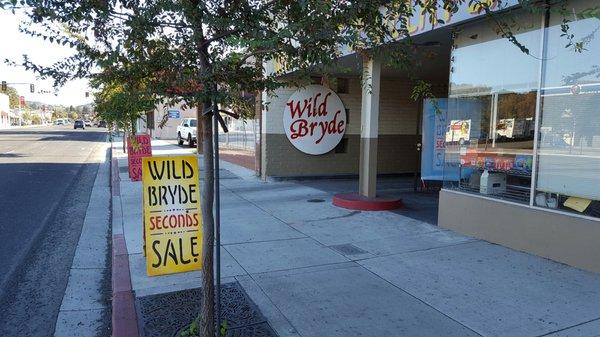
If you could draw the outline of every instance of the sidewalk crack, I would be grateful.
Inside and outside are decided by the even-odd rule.
[[[305,223],[316,222],[322,221],[329,220],[344,218],[352,217],[353,216],[362,213],[361,211],[352,211],[347,214],[339,216],[335,216],[327,217],[320,219],[316,219],[304,221]]]

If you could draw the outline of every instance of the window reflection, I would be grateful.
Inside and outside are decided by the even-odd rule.
[[[536,195],[534,201],[537,206],[556,208],[593,216],[600,216],[600,137],[600,43],[597,36],[600,30],[600,19],[592,13],[600,12],[600,6],[597,1],[570,1],[568,10],[570,14],[569,33],[574,35],[574,41],[584,41],[584,50],[578,52],[569,47],[565,47],[566,39],[562,34],[560,24],[563,18],[559,13],[551,13],[549,25],[547,29],[546,66],[543,76],[543,89],[541,97],[541,120],[539,133],[538,172]]]
[[[448,121],[446,160],[457,172],[447,172],[446,187],[524,202],[528,202],[530,193],[536,103],[539,75],[539,59],[526,54],[510,42],[495,33],[493,21],[464,27],[455,39],[456,48],[453,52]],[[531,55],[538,55],[541,36],[541,16],[526,13],[522,11],[509,14],[515,23],[515,34],[518,41],[528,47]],[[452,181],[451,176],[459,177]]]

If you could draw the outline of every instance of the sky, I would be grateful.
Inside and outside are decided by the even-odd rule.
[[[6,10],[0,10],[0,81],[6,81],[8,85],[13,87],[28,101],[37,101],[55,105],[79,105],[93,102],[93,96],[85,97],[85,93],[90,91],[87,80],[78,80],[69,82],[63,87],[59,89],[57,97],[54,93],[52,85],[52,80],[43,80],[37,79],[35,73],[26,70],[22,67],[14,67],[6,64],[3,60],[7,59],[20,63],[23,54],[27,54],[33,62],[43,65],[50,65],[54,62],[73,54],[72,50],[67,46],[63,46],[45,41],[41,38],[33,37],[18,31],[19,23],[27,22],[26,16],[21,11],[14,14]],[[35,85],[36,94],[30,93],[30,83]],[[39,90],[51,91],[51,94],[39,94]],[[9,83],[27,83],[23,85],[13,85]]]

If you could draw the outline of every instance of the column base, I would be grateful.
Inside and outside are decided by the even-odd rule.
[[[334,195],[333,200],[333,205],[348,209],[366,211],[380,211],[397,209],[403,207],[403,204],[401,199],[389,197],[375,197],[371,198],[362,196],[358,193],[342,193]]]

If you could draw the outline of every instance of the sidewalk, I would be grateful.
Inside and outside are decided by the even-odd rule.
[[[387,212],[360,212],[337,208],[331,204],[332,193],[318,188],[318,182],[261,182],[247,169],[223,161],[221,165],[222,282],[239,282],[279,336],[516,336],[600,336],[600,276],[534,256],[463,236],[397,213]],[[113,233],[122,233],[126,244],[132,290],[135,298],[200,287],[200,271],[156,277],[147,277],[142,249],[142,220],[141,183],[128,181],[127,160],[119,141],[114,141],[113,150],[120,174],[120,196],[113,196],[113,207],[120,207],[123,213],[113,212]],[[195,151],[158,140],[153,142],[153,155],[189,153]]]
[[[109,242],[110,218],[110,143],[103,143],[101,150],[96,156],[99,166],[91,193],[79,239],[73,259],[68,281],[61,304],[57,319],[54,333],[54,337],[89,336],[105,336],[110,334],[110,288],[106,283],[110,278]]]

